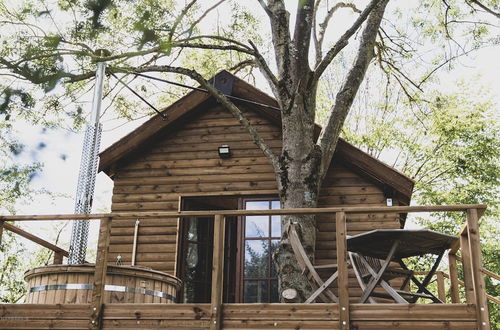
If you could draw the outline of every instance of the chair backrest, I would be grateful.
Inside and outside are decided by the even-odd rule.
[[[318,289],[304,302],[308,303],[313,301],[317,298],[321,299],[325,302],[333,302],[338,303],[338,298],[328,289],[328,285],[337,277],[335,273],[330,276],[331,281],[327,283],[323,282],[310,260],[301,243],[297,230],[300,224],[291,223],[287,229],[288,239],[293,251],[298,264],[303,273],[309,281],[309,283],[314,289]]]
[[[352,261],[354,264],[360,276],[363,278],[370,275],[370,273],[363,262],[361,260],[360,256],[356,253],[351,253]],[[381,268],[381,263],[380,259],[365,256],[364,258],[375,272],[378,272]]]
[[[295,223],[291,223],[288,228],[288,235],[289,241],[293,250],[299,266],[303,272],[316,273],[313,266],[308,257],[303,247],[297,232],[296,227],[299,226]]]

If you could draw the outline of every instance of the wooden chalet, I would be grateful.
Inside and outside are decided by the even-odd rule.
[[[63,329],[91,328],[118,329],[217,329],[264,328],[297,329],[489,329],[489,325],[478,236],[478,220],[484,211],[485,205],[409,207],[414,181],[341,139],[322,187],[318,209],[281,210],[273,167],[239,122],[207,93],[192,91],[164,110],[166,120],[157,115],[101,153],[99,170],[105,172],[114,182],[112,213],[91,215],[11,216],[0,217],[3,227],[25,237],[29,235],[9,222],[66,219],[89,219],[102,221],[95,265],[59,265],[66,251],[33,236],[29,238],[56,252],[55,265],[37,268],[26,274],[29,287],[26,304],[1,305],[0,329],[40,328]],[[404,227],[407,212],[467,211],[466,224],[460,234],[460,242],[448,252],[449,274],[437,271],[438,295],[444,304],[398,304],[392,303],[358,304],[363,291],[348,261],[345,237],[379,229],[399,229]],[[280,214],[317,214],[317,241],[314,261],[321,277],[328,276],[321,265],[338,264],[338,278],[330,287],[338,302],[306,304],[279,304],[277,277],[271,257],[281,235]],[[273,98],[223,70],[211,80],[225,94],[231,96],[252,124],[276,153],[281,151],[280,113]],[[457,260],[463,262],[464,292],[459,285]]]

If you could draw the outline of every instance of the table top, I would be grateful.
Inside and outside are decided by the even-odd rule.
[[[382,259],[386,258],[395,240],[400,241],[395,253],[394,258],[399,259],[427,254],[439,254],[448,249],[458,240],[458,237],[445,234],[425,229],[409,230],[411,229],[378,229],[353,236],[347,237],[347,250],[353,252],[359,253],[363,255]]]

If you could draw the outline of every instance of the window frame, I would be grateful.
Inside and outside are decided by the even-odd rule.
[[[268,236],[264,237],[254,237],[246,238],[246,216],[242,216],[238,217],[238,239],[237,246],[238,244],[237,265],[237,277],[236,300],[241,303],[244,303],[244,284],[245,280],[266,281],[268,286],[268,302],[271,302],[271,282],[278,279],[278,277],[271,277],[271,267],[273,266],[272,253],[268,253],[268,268],[267,277],[259,277],[245,278],[244,273],[245,259],[245,244],[247,240],[265,240],[269,242],[269,247],[271,250],[271,242],[275,240],[281,240],[281,230],[280,233],[280,237],[272,236],[272,215],[268,215],[268,223],[269,221],[268,230]],[[267,201],[269,204],[269,210],[272,210],[272,202],[281,202],[277,196],[259,196],[257,197],[244,197],[240,198],[238,206],[240,210],[246,210],[246,203],[254,201]],[[280,222],[280,229],[281,227],[281,220]]]

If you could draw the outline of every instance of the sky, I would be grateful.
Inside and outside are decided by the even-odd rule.
[[[17,159],[21,162],[39,161],[45,165],[43,171],[33,179],[32,184],[34,188],[42,188],[61,196],[56,198],[45,196],[36,196],[34,200],[28,204],[19,204],[17,208],[19,214],[56,214],[73,213],[74,207],[74,196],[77,184],[81,150],[83,139],[83,132],[74,132],[67,130],[50,130],[25,124],[19,123],[16,128],[20,132],[21,140],[27,147],[28,152],[23,152]],[[479,75],[481,84],[490,88],[497,103],[500,104],[500,62],[498,58],[498,49],[484,49],[470,57],[461,59],[460,68],[444,76],[442,87],[451,91],[455,88],[454,83],[457,79],[472,80]],[[103,172],[97,175],[93,212],[109,212],[111,204],[112,182]],[[146,119],[126,124],[117,129],[109,130],[117,125],[104,120],[104,131],[102,135],[101,150],[105,149],[126,134],[131,131]],[[50,226],[43,223],[25,223],[23,226],[52,242],[54,233],[49,230]],[[90,236],[95,240],[96,228],[94,224]],[[103,106],[107,106],[107,100],[103,100]],[[66,233],[65,240],[70,239]]]

